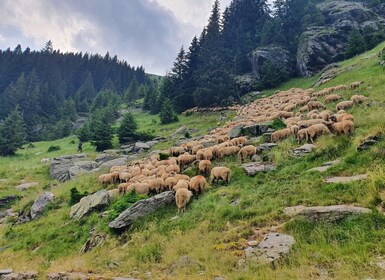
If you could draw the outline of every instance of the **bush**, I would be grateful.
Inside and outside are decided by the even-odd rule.
[[[111,210],[111,211],[108,216],[109,220],[114,220],[121,213],[128,208],[134,203],[147,197],[146,195],[137,195],[134,190],[131,192],[126,194],[118,201],[114,204],[112,205]]]
[[[176,114],[172,104],[171,104],[170,100],[167,99],[163,102],[159,116],[162,124],[168,124],[170,123],[179,121],[177,114]]]
[[[187,138],[191,138],[191,136],[189,132],[187,130],[184,134],[184,137]]]
[[[71,206],[79,202],[81,198],[82,198],[88,195],[88,192],[81,193],[75,188],[77,187],[74,187],[70,189],[70,196],[69,205]]]
[[[286,128],[286,124],[284,123],[282,119],[278,118],[276,119],[272,122],[273,123],[268,126],[271,128],[277,130],[281,129]]]
[[[147,141],[151,140],[156,137],[149,131],[138,131],[140,132],[136,132],[134,138],[137,140],[143,141]]]
[[[159,159],[162,160],[166,160],[172,156],[170,154],[160,153],[159,154]]]
[[[57,151],[61,150],[61,147],[59,146],[50,146],[47,150],[47,152],[50,152]]]

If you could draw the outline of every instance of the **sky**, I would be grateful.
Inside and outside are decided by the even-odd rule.
[[[117,55],[119,59],[123,59],[133,66],[143,66],[148,73],[163,75],[171,68],[177,54],[182,45],[187,49],[194,35],[199,35],[207,22],[214,0],[1,0],[0,19],[0,49],[14,48],[20,43],[23,50],[28,46],[33,50],[41,50],[48,40],[52,40],[54,49],[63,52],[79,52],[98,53],[104,56],[108,51],[111,56]],[[230,4],[231,0],[220,0],[221,11]]]

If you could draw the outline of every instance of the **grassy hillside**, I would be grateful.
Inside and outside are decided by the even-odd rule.
[[[366,136],[385,131],[385,97],[384,92],[385,68],[379,66],[377,54],[385,45],[381,44],[371,51],[342,63],[342,73],[321,88],[362,80],[366,83],[357,91],[342,91],[345,100],[358,92],[370,98],[371,106],[356,106],[350,111],[355,117],[356,130],[353,136],[325,136],[317,140],[315,152],[300,158],[293,157],[288,150],[297,145],[292,137],[280,143],[278,147],[269,152],[268,156],[278,167],[276,171],[251,177],[246,176],[235,158],[229,158],[221,162],[216,161],[215,165],[223,164],[231,168],[233,174],[230,185],[210,186],[206,193],[190,203],[186,212],[175,219],[176,207],[169,207],[135,223],[129,230],[118,236],[107,229],[108,217],[101,218],[95,213],[85,219],[76,222],[69,219],[69,190],[75,186],[81,191],[93,192],[101,188],[97,183],[97,174],[82,176],[72,181],[62,184],[49,179],[48,166],[40,163],[41,158],[76,152],[76,143],[71,143],[73,137],[47,143],[35,143],[35,147],[22,149],[17,157],[1,159],[0,168],[0,178],[8,180],[0,183],[0,196],[16,193],[14,187],[21,179],[40,182],[39,186],[19,194],[25,196],[13,206],[13,210],[21,210],[40,194],[43,189],[49,189],[57,195],[55,202],[41,219],[21,225],[0,225],[0,268],[11,267],[20,271],[36,268],[42,273],[49,271],[73,271],[92,272],[107,275],[129,275],[144,279],[212,279],[217,275],[230,279],[326,279],[326,275],[332,279],[350,279],[381,278],[384,272],[373,263],[385,253],[385,216],[376,209],[385,203],[385,140],[365,152],[357,152],[356,147]],[[296,243],[288,258],[274,267],[248,262],[239,267],[239,257],[248,237],[252,235],[254,230],[267,228],[287,222],[280,231],[293,235]],[[286,206],[301,205],[307,206],[341,204],[352,204],[373,209],[373,213],[336,223],[315,223],[303,221],[289,221],[282,211]],[[196,128],[196,134],[203,134],[217,123],[219,114],[183,116],[179,124],[160,126],[153,116],[136,113],[141,130],[152,130],[156,134],[167,136],[182,124],[190,128]],[[104,245],[88,253],[79,256],[78,252],[88,237],[91,227],[107,235]],[[344,184],[325,184],[323,180],[327,177],[337,175],[353,175],[368,173],[368,180]],[[295,79],[262,94],[269,95],[276,91],[296,87],[309,88],[316,81],[317,77],[306,79]],[[341,159],[341,163],[323,173],[307,172],[312,168],[334,159]],[[61,151],[50,153],[46,152],[50,145],[61,145]],[[187,254],[193,261],[178,265],[178,260]],[[85,143],[83,150],[95,157],[92,147]],[[163,143],[156,148],[164,148],[172,143]],[[336,103],[331,103],[328,107],[333,108]]]

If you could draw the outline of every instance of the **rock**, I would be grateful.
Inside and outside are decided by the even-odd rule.
[[[57,273],[50,273],[47,275],[47,279],[50,280],[83,280],[92,279],[87,276],[86,274],[73,272],[71,273],[64,272],[61,272]],[[93,279],[95,278],[91,278]]]
[[[228,133],[228,135],[231,139],[234,138],[241,136],[243,125],[237,125],[233,127]]]
[[[370,136],[360,143],[358,147],[357,148],[358,151],[361,151],[369,149],[372,146],[378,143],[382,138],[382,136],[380,135],[376,135],[374,136]]]
[[[122,229],[130,226],[135,220],[155,211],[160,208],[166,206],[166,205],[175,203],[175,197],[173,191],[167,191],[149,198],[141,200],[135,203],[129,208],[124,211],[113,221],[109,223],[109,227],[113,229]]]
[[[363,180],[367,179],[367,174],[362,174],[360,175],[353,176],[347,177],[334,177],[325,179],[325,182],[328,183],[346,183]]]
[[[249,241],[248,240],[247,245],[251,247],[256,247],[259,243],[260,242],[253,240],[254,241]]]
[[[10,274],[14,272],[13,269],[9,268],[7,269],[1,269],[0,271],[0,275]]]
[[[76,166],[83,170],[88,171],[90,171],[96,168],[97,168],[98,165],[96,161],[77,161],[79,162],[74,162],[74,166]]]
[[[384,270],[385,272],[385,258],[380,256],[378,258],[377,256],[377,261],[375,263],[376,266],[382,270]]]
[[[84,161],[88,157],[84,154],[76,154],[74,155],[67,155],[60,157],[54,158],[51,163],[50,168],[50,174],[53,179],[57,179],[62,182],[71,179],[69,171],[70,167],[74,165],[74,162],[80,161]]]
[[[100,165],[100,169],[109,169],[113,166],[120,166],[127,165],[127,157],[122,157],[115,159],[105,162]]]
[[[314,85],[314,87],[318,87],[328,82],[333,79],[337,76],[340,65],[337,63],[333,63],[328,65],[321,71],[321,75],[317,82]]]
[[[273,148],[279,146],[275,143],[266,143],[259,145],[257,148],[257,150],[262,151],[267,151],[272,149]]]
[[[171,137],[176,137],[178,135],[182,135],[187,131],[185,126],[182,126],[178,128],[175,132],[171,134]]]
[[[40,162],[42,163],[46,163],[50,162],[51,159],[49,158],[42,158]]]
[[[7,195],[9,196],[1,197],[0,200],[0,208],[4,207],[15,201],[15,200],[19,198],[18,196],[14,195]]]
[[[247,163],[242,165],[243,168],[249,176],[252,176],[260,172],[267,172],[276,170],[276,166],[274,165],[266,165],[258,163]]]
[[[1,275],[0,273],[0,279],[18,280],[31,280],[38,279],[38,273],[34,271],[29,271],[31,272],[18,273],[14,272]]]
[[[313,171],[324,172],[326,171],[333,166],[338,164],[342,161],[338,160],[334,160],[336,161],[327,162],[322,165],[323,166],[313,168],[308,171]]]
[[[15,187],[20,191],[24,191],[32,187],[39,185],[39,183],[37,182],[29,182],[31,183],[27,183],[21,184]]]
[[[169,270],[169,274],[171,274],[176,270],[178,270],[184,268],[188,268],[192,269],[193,268],[197,270],[201,270],[204,268],[203,264],[194,259],[187,255],[180,257],[180,259],[172,264]]]
[[[251,137],[260,136],[267,132],[269,128],[269,123],[257,123],[255,124],[242,127],[241,131],[242,135]]]
[[[150,146],[145,143],[141,142],[137,142],[136,144],[135,142],[135,148],[133,148],[137,151],[141,149],[146,150],[150,149]]]
[[[269,233],[264,236],[262,241],[255,247],[248,247],[245,249],[246,257],[259,263],[269,263],[278,260],[289,253],[291,249],[295,242],[294,238],[289,235],[278,233]]]
[[[281,69],[285,70],[291,77],[295,72],[295,59],[291,56],[289,51],[281,47],[271,46],[265,47],[260,47],[254,50],[250,55],[250,59],[252,66],[252,72],[254,76],[255,76],[257,80],[261,78],[262,72],[264,67],[266,63],[273,63]]]
[[[157,144],[159,143],[159,141],[153,140],[151,141],[147,141],[145,144],[149,146],[151,148]]]
[[[99,246],[103,244],[105,240],[105,235],[101,234],[93,234],[86,242],[83,246],[80,251],[80,253],[86,253],[92,251],[94,248]]]
[[[332,222],[341,220],[349,216],[354,215],[371,213],[371,210],[367,208],[351,206],[349,205],[335,205],[331,206],[318,206],[310,207],[300,206],[288,207],[283,210],[285,214],[291,217],[301,217],[313,221],[323,221]]]
[[[71,207],[70,216],[73,219],[80,219],[85,215],[92,211],[96,208],[102,207],[108,205],[109,201],[109,196],[107,191],[105,190],[100,190],[100,191],[82,198],[79,202]]]
[[[113,277],[112,280],[139,280],[141,279],[134,278],[128,277],[130,278],[122,277]]]
[[[34,203],[31,208],[30,212],[32,220],[33,219],[35,219],[39,217],[43,214],[46,207],[54,200],[55,196],[53,193],[49,192],[44,192]]]
[[[315,145],[311,144],[304,144],[303,146],[296,148],[293,150],[293,154],[296,156],[300,156],[304,154],[312,152],[315,147]]]
[[[328,64],[344,59],[344,54],[348,48],[348,39],[350,32],[354,29],[360,30],[366,39],[367,39],[384,26],[384,13],[377,14],[374,9],[370,10],[362,3],[358,2],[336,1],[327,1],[317,5],[325,19],[326,25],[308,28],[300,37],[297,52],[297,69],[300,75],[306,77],[311,76],[319,71]]]
[[[227,280],[225,278],[218,276],[216,276],[212,279],[215,280]]]

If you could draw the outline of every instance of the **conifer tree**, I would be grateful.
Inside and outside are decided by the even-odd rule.
[[[162,124],[166,124],[174,122],[176,122],[179,120],[176,113],[175,112],[172,104],[169,99],[165,98],[163,102],[161,108],[159,115],[160,119]]]
[[[98,109],[91,116],[89,125],[90,129],[90,137],[91,143],[96,147],[96,151],[102,151],[108,149],[112,147],[112,138],[113,136],[112,131],[111,124],[108,118],[108,114],[106,109]]]
[[[16,109],[12,111],[4,121],[0,122],[0,155],[3,156],[10,155],[14,155],[18,149],[22,147],[25,142],[26,138],[26,133],[25,126],[22,117],[17,107]]]
[[[126,113],[123,118],[119,128],[118,129],[119,144],[124,144],[129,138],[133,138],[136,136],[137,124],[133,116],[130,112]]]

